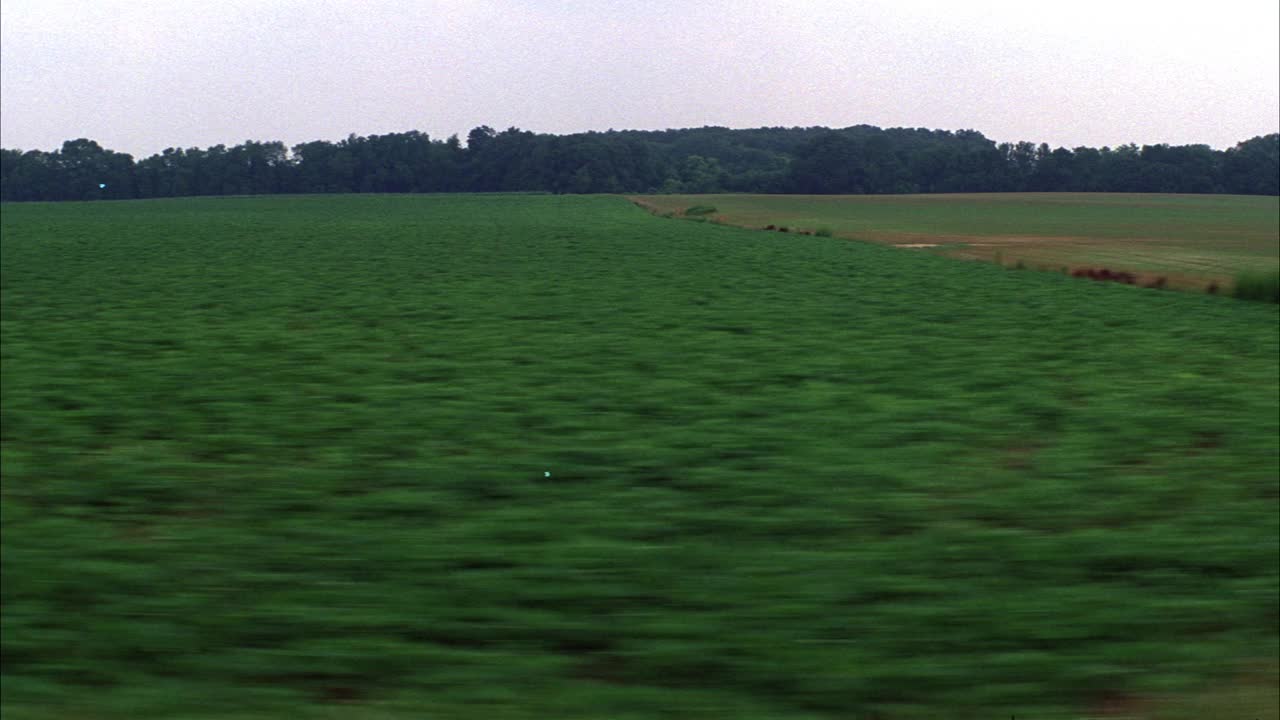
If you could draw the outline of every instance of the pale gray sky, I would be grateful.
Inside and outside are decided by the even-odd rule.
[[[712,125],[735,127],[876,125],[978,130],[996,141],[1032,140],[1057,146],[1206,143],[1218,148],[1280,129],[1280,4],[1275,0],[1168,1],[902,0],[649,0],[642,2],[546,0],[297,1],[5,0],[0,4],[0,146],[54,150],[66,139],[85,137],[140,158],[171,146],[234,145],[247,139],[297,142],[418,129],[440,138],[483,124],[560,134],[595,129],[655,129]]]

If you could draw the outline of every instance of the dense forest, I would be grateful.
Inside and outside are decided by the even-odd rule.
[[[0,149],[0,201],[72,200],[287,193],[536,191],[559,193],[726,192],[852,194],[1041,191],[1280,194],[1280,134],[1255,137],[1222,152],[1205,145],[1155,145],[1065,149],[1025,142],[998,144],[977,132],[859,126],[844,128],[767,128],[736,130],[720,127],[657,131],[606,131],[557,136],[513,129],[497,132],[485,125],[471,130],[464,144],[456,135],[440,141],[418,131],[304,143],[288,148],[281,142],[247,142],[233,147],[171,148],[139,161],[87,139],[70,140],[54,151]]]

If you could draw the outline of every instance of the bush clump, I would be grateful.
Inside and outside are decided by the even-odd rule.
[[[1274,303],[1280,303],[1280,271],[1274,271],[1269,273],[1247,273],[1237,276],[1234,291],[1234,298]]]
[[[830,228],[826,227],[822,227],[817,229],[814,233],[817,237],[833,237],[833,232]]]
[[[717,208],[709,205],[696,205],[688,208],[683,212],[687,216],[705,216],[717,212]]]

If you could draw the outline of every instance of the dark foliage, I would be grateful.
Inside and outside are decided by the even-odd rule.
[[[660,192],[669,193],[759,192],[871,194],[1036,191],[1280,194],[1280,133],[1256,137],[1220,152],[1205,145],[1056,149],[1027,142],[997,144],[974,130],[946,131],[859,125],[843,129],[782,127],[736,130],[720,127],[657,131],[609,131],[560,136],[482,126],[469,132],[465,146],[456,135],[440,141],[418,131],[304,143],[288,148],[281,142],[248,142],[232,147],[172,148],[138,161],[86,139],[67,141],[56,151],[0,149],[0,200],[91,200],[206,195],[366,192],[392,193],[525,191],[563,193]]]
[[[1274,272],[1267,273],[1249,273],[1239,276],[1236,281],[1234,296],[1241,299],[1254,300],[1263,302],[1280,303],[1280,272]]]

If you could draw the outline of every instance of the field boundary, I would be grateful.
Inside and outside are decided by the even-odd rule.
[[[726,198],[733,202],[760,200],[765,205],[779,202],[778,198],[829,208],[846,198],[882,200],[881,196],[631,196],[627,200],[657,217],[711,222],[751,230],[781,232],[794,235],[832,237],[928,253],[959,260],[992,262],[1012,269],[1060,273],[1075,277],[1125,283],[1149,288],[1218,294],[1234,294],[1238,278],[1250,270],[1227,270],[1223,258],[1234,258],[1256,240],[1250,232],[1237,228],[1214,230],[1214,237],[1228,241],[1225,249],[1217,252],[1201,249],[1189,241],[1163,237],[1156,232],[1123,237],[1033,233],[975,233],[868,228],[851,232],[817,220],[787,218],[785,213],[759,209],[744,217],[741,207],[716,210],[713,215],[686,216],[684,204],[694,201],[712,206]],[[1034,196],[1036,201],[1059,205],[1090,200],[1105,206],[1115,203],[1165,211],[1182,196],[1135,196],[1100,194],[1048,194],[1049,198]],[[1024,194],[884,196],[884,202],[906,209],[930,200],[954,209],[963,202],[1003,201],[1012,206],[1024,206],[1031,200]]]

